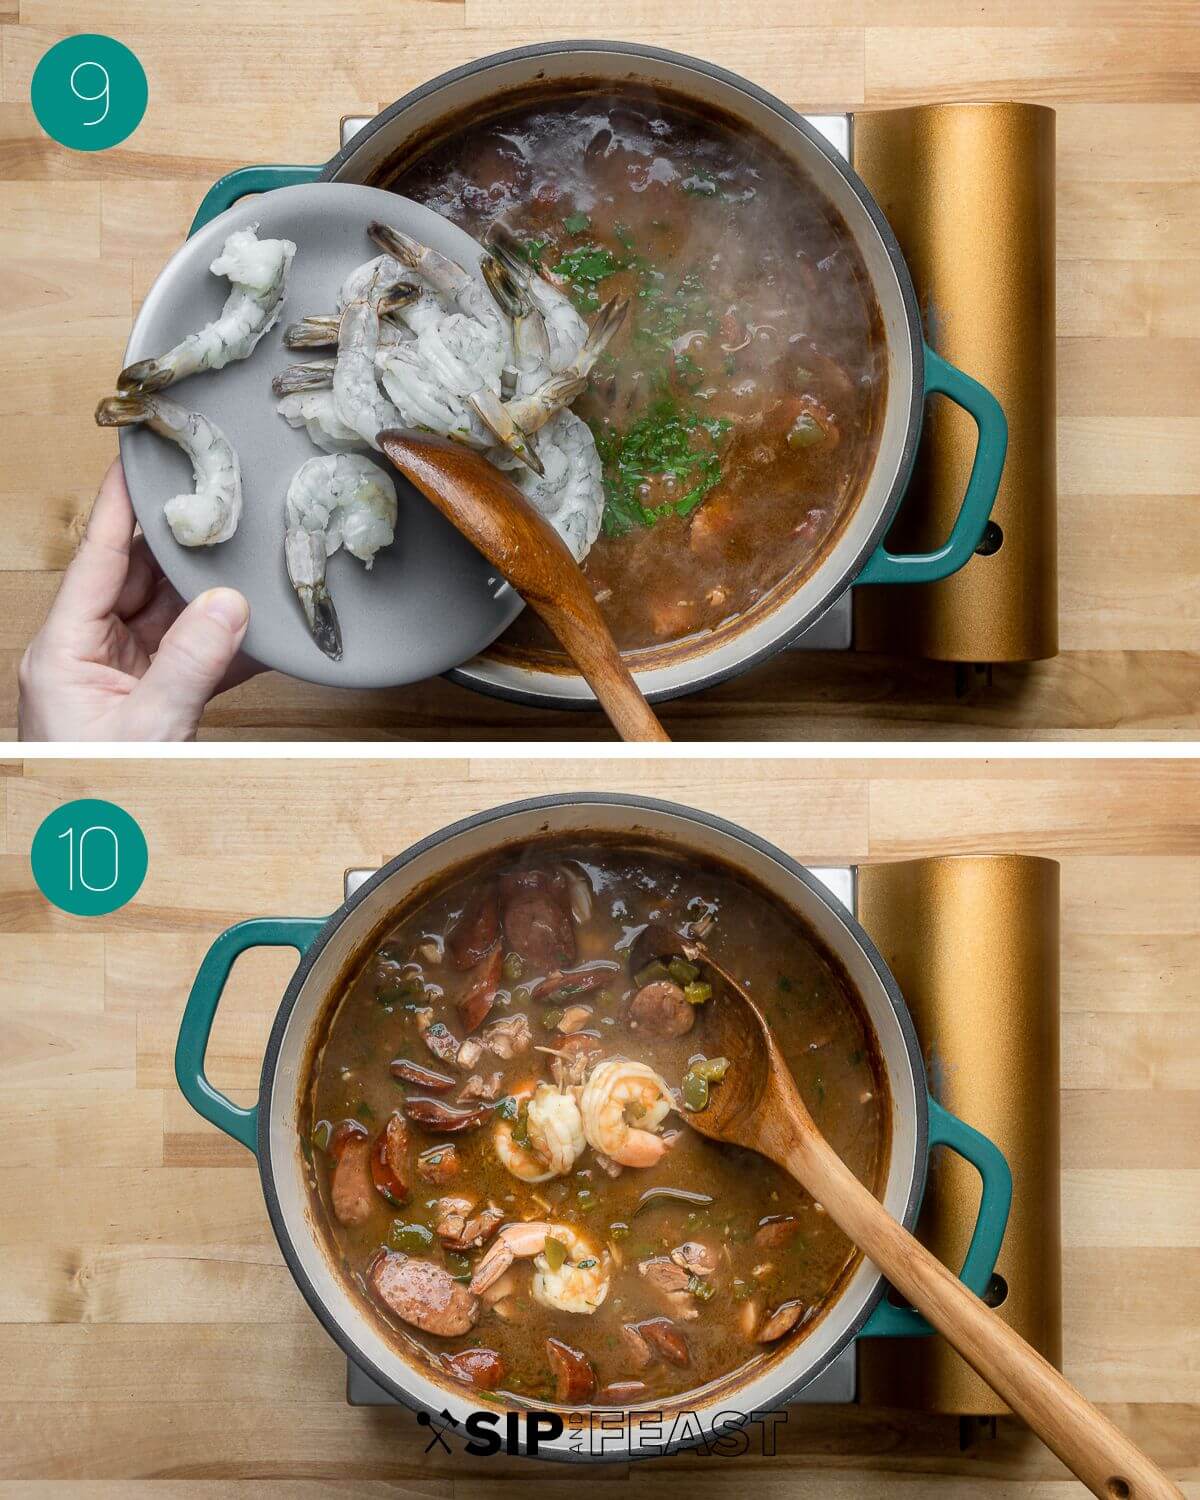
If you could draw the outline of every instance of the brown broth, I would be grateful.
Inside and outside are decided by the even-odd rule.
[[[504,218],[543,268],[556,269],[585,318],[614,295],[632,298],[632,316],[594,369],[590,388],[574,405],[595,435],[605,465],[606,521],[584,569],[616,640],[626,652],[657,647],[729,624],[786,582],[796,584],[826,551],[861,492],[874,461],[886,388],[886,360],[880,314],[861,255],[841,218],[810,177],[760,136],[731,120],[700,115],[681,98],[629,85],[618,99],[594,92],[534,101],[466,124],[399,165],[386,183],[479,236],[494,219]],[[546,649],[550,637],[527,610],[504,639],[511,645]]]
[[[567,1175],[533,1185],[512,1176],[496,1155],[497,1114],[477,1129],[446,1136],[409,1125],[409,1162],[428,1148],[453,1144],[462,1171],[442,1188],[416,1179],[403,1206],[392,1206],[375,1193],[365,1222],[348,1227],[332,1213],[329,1133],[343,1121],[359,1122],[374,1140],[407,1098],[427,1091],[395,1082],[388,1064],[400,1056],[456,1077],[453,1102],[467,1074],[430,1054],[416,1023],[418,1010],[428,1006],[461,1039],[464,1033],[455,1006],[476,975],[454,968],[444,943],[476,896],[506,870],[565,871],[592,892],[588,920],[570,919],[577,950],[573,966],[612,962],[605,988],[579,997],[593,1009],[585,1027],[608,1055],[648,1062],[676,1090],[703,1043],[703,1005],[692,1032],[667,1040],[629,1029],[629,1007],[639,985],[630,974],[625,950],[646,922],[661,919],[677,930],[710,917],[705,943],[761,1004],[816,1123],[858,1176],[878,1192],[888,1152],[887,1095],[874,1038],[838,964],[796,918],[731,870],[637,847],[553,845],[458,878],[401,915],[334,1004],[312,1066],[302,1114],[302,1140],[313,1165],[313,1202],[334,1259],[407,1355],[437,1362],[446,1353],[483,1348],[503,1359],[502,1394],[539,1402],[554,1398],[545,1340],[556,1337],[587,1356],[599,1387],[631,1378],[643,1382],[642,1401],[679,1396],[769,1356],[775,1347],[754,1340],[771,1311],[798,1298],[804,1307],[799,1328],[809,1327],[858,1259],[850,1243],[790,1177],[758,1155],[708,1141],[687,1126],[687,1109],[669,1115],[665,1125],[679,1134],[657,1165],[606,1175],[588,1146]],[[506,1220],[548,1220],[581,1233],[608,1264],[609,1294],[591,1315],[548,1309],[530,1296],[531,1262],[515,1261],[509,1321],[485,1305],[470,1332],[442,1338],[404,1324],[372,1294],[367,1276],[380,1247],[397,1245],[466,1279],[485,1251],[447,1255],[433,1232],[443,1194],[501,1208]],[[527,961],[519,980],[505,979],[477,1038],[494,1022],[523,1013],[531,1023],[534,1047],[509,1060],[488,1055],[472,1071],[503,1074],[499,1097],[550,1074],[551,1058],[535,1046],[562,1046],[562,1035],[545,1024],[571,1000],[560,996],[541,1003],[529,995],[546,968]],[[671,1299],[638,1272],[636,1263],[697,1241],[713,1251],[717,1268],[693,1294]],[[657,1358],[647,1370],[631,1369],[621,1325],[668,1316],[686,1340],[689,1362],[684,1368]],[[770,1249],[755,1241],[761,1220],[792,1216],[792,1240]],[[638,1210],[647,1189],[680,1188],[712,1197],[710,1206],[663,1200]],[[414,1233],[432,1241],[427,1249],[411,1244]]]

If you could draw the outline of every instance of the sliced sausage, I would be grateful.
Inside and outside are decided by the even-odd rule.
[[[672,1365],[683,1367],[690,1365],[690,1351],[685,1336],[667,1317],[646,1320],[638,1324],[639,1332],[657,1355]]]
[[[553,1336],[546,1339],[547,1357],[556,1380],[556,1401],[566,1404],[576,1404],[590,1400],[596,1385],[593,1367],[585,1354]]]
[[[439,1186],[452,1181],[459,1176],[462,1169],[461,1161],[454,1145],[447,1143],[428,1148],[416,1158],[416,1173],[421,1180]]]
[[[532,992],[532,998],[539,1002],[557,998],[563,999],[574,998],[601,988],[613,981],[615,966],[605,968],[593,968],[570,971],[555,970],[535,986]]]
[[[485,1348],[473,1348],[450,1354],[443,1354],[441,1361],[444,1369],[455,1378],[475,1388],[490,1391],[501,1385],[507,1372],[504,1358],[496,1351]]]
[[[627,1020],[631,1030],[644,1032],[655,1038],[668,1039],[680,1037],[690,1031],[694,1025],[696,1008],[687,1001],[681,986],[670,980],[655,980],[639,989],[630,1004]]]
[[[457,1001],[457,1009],[464,1031],[469,1034],[477,1029],[489,1013],[494,1003],[502,972],[503,956],[498,944],[489,956],[478,967],[465,994]]]
[[[431,1334],[446,1337],[462,1334],[474,1326],[478,1316],[478,1300],[465,1286],[454,1280],[445,1268],[430,1262],[383,1250],[368,1271],[369,1281],[377,1296],[400,1319]]]
[[[331,1135],[328,1149],[334,1161],[330,1185],[330,1196],[335,1217],[344,1225],[357,1225],[369,1218],[376,1205],[370,1166],[371,1148],[370,1139],[365,1129],[356,1122],[347,1120],[340,1123]]]
[[[790,1243],[801,1227],[800,1219],[793,1215],[776,1215],[762,1218],[755,1233],[753,1243],[759,1249],[779,1249]]]
[[[488,886],[476,894],[447,938],[447,951],[452,962],[458,969],[465,970],[475,967],[498,945],[500,932],[498,895],[495,886]]]
[[[620,1333],[622,1347],[626,1357],[626,1361],[632,1369],[639,1370],[645,1369],[653,1360],[653,1353],[649,1344],[635,1324],[623,1324]]]
[[[526,871],[501,877],[501,916],[507,944],[538,970],[559,970],[574,964],[576,955],[575,930],[569,907],[569,897],[561,874],[555,879],[540,871]]]
[[[435,1098],[411,1098],[404,1103],[404,1113],[411,1122],[430,1132],[452,1134],[479,1127],[491,1117],[494,1107],[492,1103],[482,1102],[468,1106],[456,1106]]]
[[[805,1309],[801,1301],[791,1301],[782,1304],[770,1313],[756,1335],[757,1342],[766,1343],[776,1340],[792,1330],[798,1322]]]
[[[394,1112],[377,1138],[370,1157],[371,1175],[376,1190],[391,1204],[400,1207],[408,1197],[408,1132],[405,1120],[399,1112]]]
[[[405,1058],[396,1058],[389,1065],[391,1074],[397,1081],[420,1088],[430,1093],[444,1093],[453,1088],[457,1081],[454,1076],[442,1073]]]

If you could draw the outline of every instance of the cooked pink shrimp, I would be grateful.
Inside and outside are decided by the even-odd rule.
[[[586,1139],[593,1149],[627,1167],[648,1167],[659,1161],[668,1148],[667,1142],[656,1131],[674,1105],[668,1085],[662,1077],[646,1065],[619,1056],[602,1061],[590,1075],[581,1092],[580,1107]]]
[[[533,1297],[544,1306],[561,1311],[590,1314],[604,1302],[609,1286],[608,1256],[570,1226],[535,1221],[506,1224],[476,1265],[469,1289],[475,1296],[483,1293],[507,1271],[516,1258],[534,1258]]]

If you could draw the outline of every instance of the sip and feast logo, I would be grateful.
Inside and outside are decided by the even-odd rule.
[[[776,1426],[787,1421],[786,1411],[746,1413],[723,1411],[706,1427],[695,1411],[638,1412],[636,1423],[623,1411],[560,1414],[554,1411],[517,1411],[474,1410],[461,1420],[444,1409],[439,1413],[418,1412],[417,1422],[432,1432],[424,1452],[439,1448],[452,1456],[457,1448],[469,1456],[485,1457],[497,1454],[535,1456],[552,1445],[567,1453],[599,1457],[614,1456],[630,1447],[647,1456],[664,1452],[680,1444],[694,1445],[694,1451],[717,1457],[739,1457],[751,1452],[770,1458],[776,1454]]]

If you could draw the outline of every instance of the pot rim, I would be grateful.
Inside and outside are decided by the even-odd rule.
[[[332,181],[370,139],[408,109],[449,85],[501,66],[542,57],[586,51],[646,58],[703,74],[773,112],[805,138],[845,180],[880,239],[899,288],[908,335],[912,383],[909,410],[894,478],[871,530],[822,593],[800,618],[784,626],[770,639],[723,667],[703,671],[707,651],[700,651],[657,667],[639,669],[634,661],[629,666],[640,686],[644,674],[676,673],[682,680],[642,690],[649,702],[658,703],[711,688],[750,670],[791,645],[848,590],[888,533],[911,481],[923,418],[924,402],[924,337],[915,289],[897,237],[876,201],[852,166],[803,116],[768,91],[728,69],[686,53],[635,43],[581,38],[539,43],[493,53],[442,73],[404,94],[362,127],[326,164],[319,180]],[[444,675],[456,684],[529,707],[594,710],[599,702],[577,673],[520,668],[535,682],[560,681],[573,685],[570,694],[503,681],[474,669],[479,657],[448,670]],[[763,625],[786,610],[794,592],[763,616]],[[820,564],[812,578],[820,577]]]
[[[851,912],[799,862],[770,842],[728,820],[683,804],[630,793],[588,792],[552,794],[500,804],[451,823],[417,841],[382,866],[332,912],[304,953],[286,988],[272,1024],[260,1075],[256,1154],[264,1198],[274,1234],[290,1272],[309,1307],[333,1340],[375,1383],[416,1414],[428,1409],[364,1354],[327,1307],[294,1252],[276,1186],[270,1139],[276,1063],[287,1026],[301,991],[325,944],[374,889],[421,855],[467,831],[515,816],[566,806],[608,805],[659,813],[701,825],[774,861],[828,908],[870,963],[892,1008],[913,1075],[916,1116],[914,1123],[915,1152],[910,1189],[901,1222],[912,1230],[925,1188],[929,1149],[928,1082],[923,1056],[911,1016],[898,986],[876,946]],[[857,1313],[817,1364],[783,1386],[775,1400],[782,1409],[858,1336],[885,1293],[886,1282],[881,1274]],[[568,1463],[627,1462],[688,1450],[710,1437],[711,1428],[694,1435],[680,1438],[657,1449],[622,1449],[598,1453],[539,1447],[537,1457]],[[519,1452],[528,1457],[523,1437]]]

